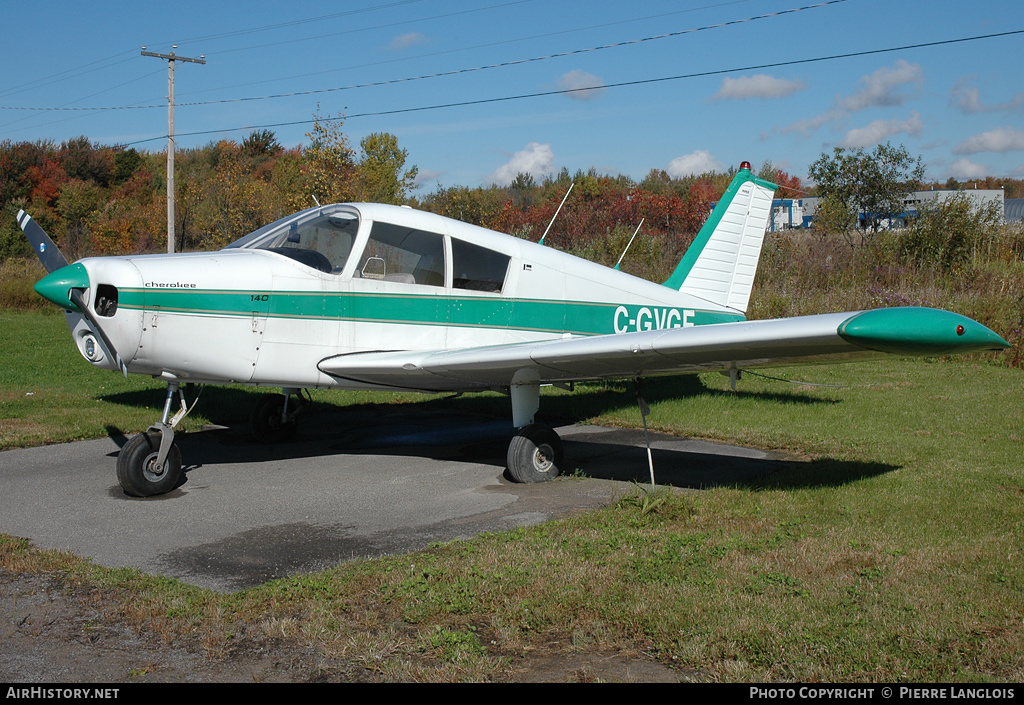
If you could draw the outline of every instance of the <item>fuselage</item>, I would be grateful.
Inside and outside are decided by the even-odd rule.
[[[130,372],[189,382],[236,383],[288,387],[361,387],[320,372],[317,364],[326,357],[369,351],[457,349],[559,338],[675,328],[743,320],[743,313],[534,243],[410,208],[371,204],[341,204],[304,211],[267,226],[218,252],[87,258],[75,264],[87,275],[89,305]],[[96,366],[117,369],[110,355],[87,355],[88,321],[72,322],[81,351]]]

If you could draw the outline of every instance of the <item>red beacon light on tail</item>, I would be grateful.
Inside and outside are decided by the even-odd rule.
[[[740,167],[741,170],[746,170],[750,171],[751,170],[751,166],[750,162],[746,161],[742,161]]]

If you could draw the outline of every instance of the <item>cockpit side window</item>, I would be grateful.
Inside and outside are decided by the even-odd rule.
[[[452,238],[453,280],[453,288],[492,292],[502,292],[510,260],[510,256],[473,244]]]
[[[440,234],[378,221],[373,223],[368,242],[360,260],[355,275],[363,278],[433,286],[445,286],[445,272],[444,241]]]
[[[347,211],[324,212],[318,209],[311,209],[298,217],[286,219],[258,231],[228,247],[259,249],[272,251],[324,272],[337,274],[342,271],[349,258],[358,229],[359,219],[355,212]]]

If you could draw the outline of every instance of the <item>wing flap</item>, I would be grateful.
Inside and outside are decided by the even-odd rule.
[[[358,353],[325,358],[319,365],[320,370],[334,377],[371,384],[439,391],[507,386],[515,373],[526,368],[536,372],[542,382],[562,382],[660,375],[832,359],[838,356],[863,356],[872,352],[846,341],[836,332],[841,324],[855,314],[847,313],[765,321],[754,321],[495,346],[445,351],[413,351]]]

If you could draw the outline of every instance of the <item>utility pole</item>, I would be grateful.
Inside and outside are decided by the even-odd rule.
[[[170,54],[162,54],[145,51],[146,47],[142,47],[141,55],[164,59],[168,61],[168,132],[167,165],[167,253],[174,253],[175,227],[174,202],[174,154],[175,150],[174,125],[174,83],[175,61],[181,61],[201,64],[205,64],[205,55],[201,55],[199,59],[178,56],[172,51],[178,47],[175,43]]]

